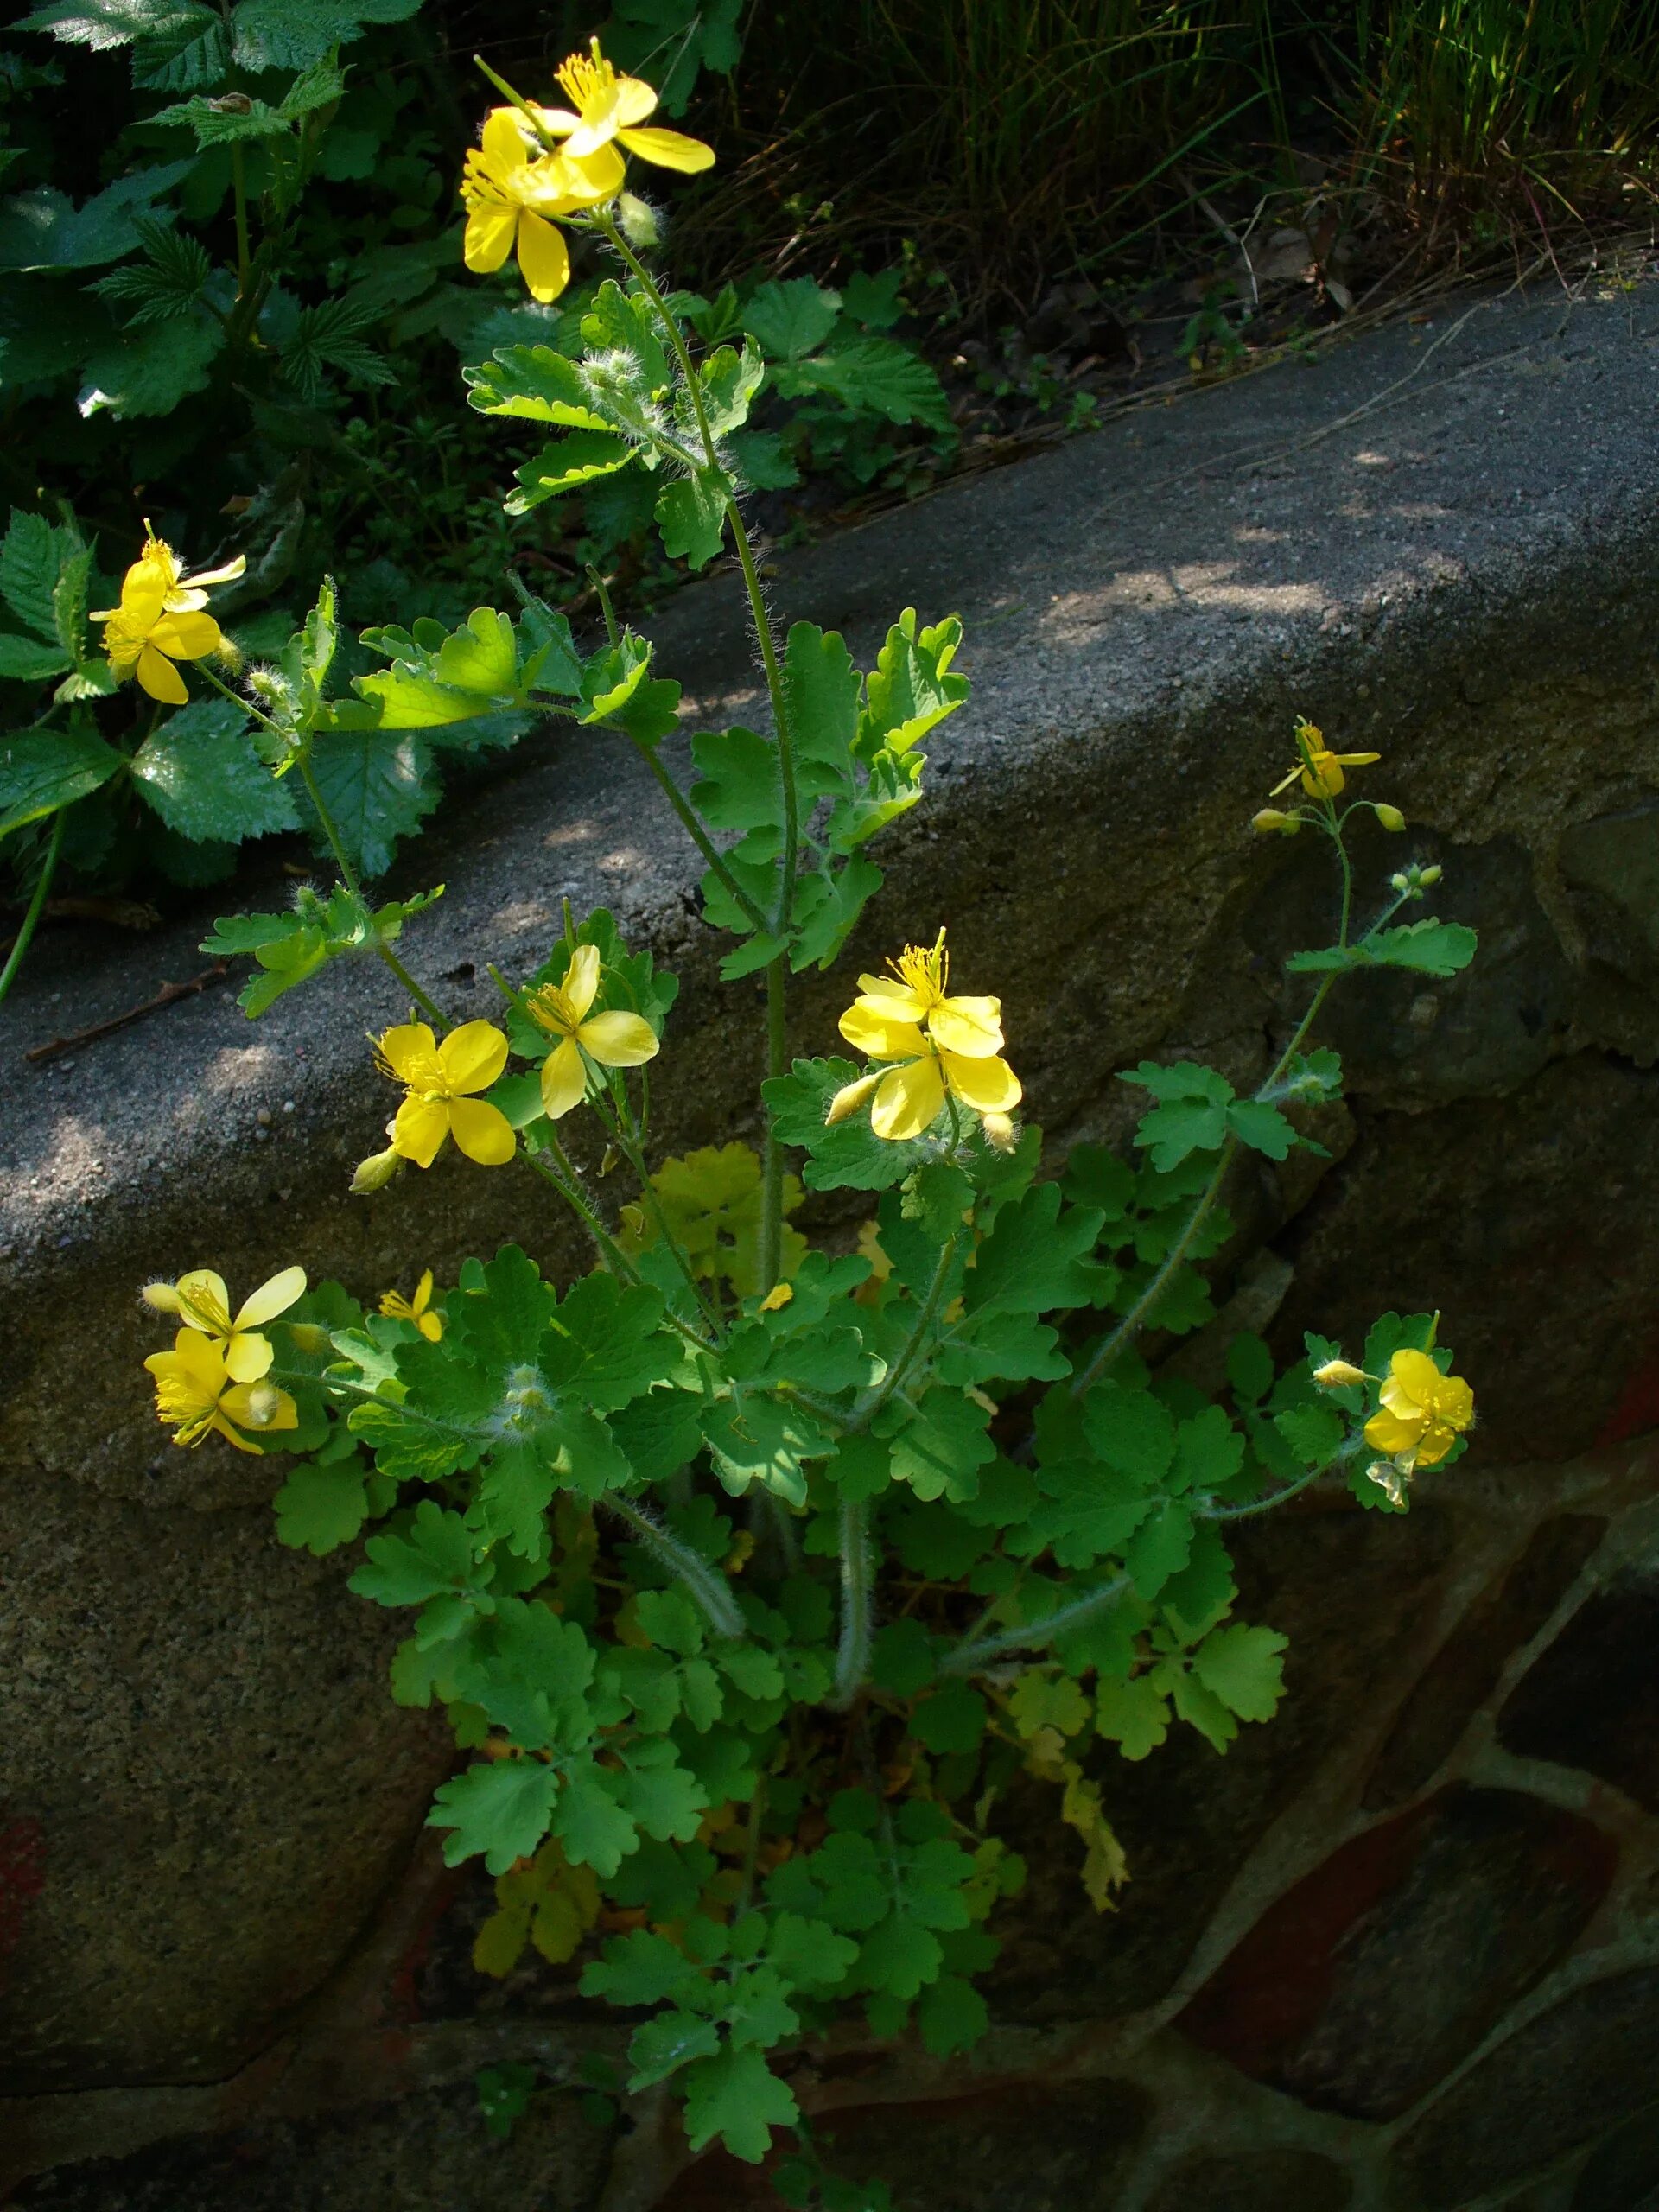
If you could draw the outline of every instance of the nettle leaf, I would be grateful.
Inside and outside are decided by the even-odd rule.
[[[636,458],[636,448],[610,431],[576,431],[545,448],[533,460],[519,466],[514,474],[520,488],[505,500],[506,512],[524,515],[549,499],[558,497],[625,468]]]
[[[826,397],[850,410],[879,416],[900,426],[914,422],[942,433],[952,428],[949,401],[936,371],[910,347],[896,340],[872,334],[844,340],[810,359],[791,358],[780,364],[776,373],[779,391],[786,397]]]
[[[814,351],[829,337],[840,317],[841,295],[819,285],[808,277],[770,282],[758,287],[743,310],[743,327],[773,359],[794,361]]]
[[[188,316],[131,327],[111,343],[93,350],[81,364],[82,384],[77,397],[77,409],[84,419],[106,410],[118,420],[170,414],[185,398],[207,387],[212,365],[226,343],[223,326],[203,310],[192,309]]]
[[[209,699],[194,702],[173,714],[148,738],[133,758],[130,772],[138,791],[170,829],[194,841],[215,839],[231,842],[301,826],[288,783],[276,781],[253,748],[247,715],[228,700]]]
[[[16,20],[13,29],[47,32],[64,42],[81,45],[96,51],[109,51],[162,36],[210,12],[195,0],[52,0],[52,3]]]
[[[16,616],[42,639],[61,644],[55,619],[54,594],[65,564],[80,550],[79,541],[67,528],[53,526],[41,515],[14,508],[10,512],[7,531],[0,546],[0,594]]]
[[[53,813],[99,789],[125,766],[124,757],[91,732],[35,732],[0,739],[0,835]]]
[[[350,857],[369,876],[379,875],[390,866],[398,839],[414,833],[439,802],[440,791],[428,744],[417,732],[334,729],[319,732],[311,765],[331,817]]]
[[[231,16],[234,57],[239,67],[252,72],[271,69],[308,70],[334,48],[358,38],[370,25],[401,22],[415,13],[421,0],[239,0]]]
[[[530,1856],[546,1835],[560,1792],[557,1776],[552,1767],[531,1758],[474,1764],[438,1789],[426,1826],[450,1830],[443,1843],[444,1862],[452,1866],[480,1853],[490,1874],[505,1874],[519,1859]]]
[[[933,1154],[925,1139],[894,1141],[876,1137],[866,1115],[855,1115],[830,1129],[824,1127],[824,1116],[836,1092],[863,1072],[854,1063],[842,1058],[795,1060],[791,1075],[765,1081],[760,1088],[781,1141],[809,1152],[803,1179],[812,1189],[846,1188],[873,1191],[892,1188]]]

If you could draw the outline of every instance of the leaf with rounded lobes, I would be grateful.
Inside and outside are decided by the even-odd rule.
[[[1199,1682],[1240,1719],[1257,1723],[1271,1719],[1284,1691],[1281,1655],[1287,1648],[1287,1639],[1268,1628],[1235,1623],[1213,1630],[1193,1653],[1192,1665]]]
[[[589,1962],[583,1969],[580,1986],[582,1995],[602,1998],[618,2008],[633,2009],[681,1998],[702,1979],[683,1950],[659,1934],[640,1929],[606,1942],[601,1958]]]
[[[1094,1207],[1068,1207],[1062,1215],[1059,1185],[1046,1182],[1034,1185],[1020,1198],[1001,1207],[965,1281],[964,1297],[969,1313],[1041,1313],[1090,1303],[1101,1271],[1089,1261],[1103,1225],[1103,1215]]]
[[[799,786],[804,797],[820,798],[854,790],[854,749],[858,732],[861,691],[861,681],[842,635],[799,621],[788,632],[783,668],[784,694]]]
[[[550,347],[518,346],[500,348],[489,362],[463,369],[471,405],[482,413],[550,423],[569,429],[610,433],[613,425],[596,410],[575,362]]]
[[[778,750],[772,740],[740,724],[720,732],[698,733],[691,741],[691,754],[700,779],[691,790],[691,804],[712,828],[745,832],[736,849],[742,857],[770,858],[781,838],[783,798]]]
[[[99,789],[124,766],[124,756],[90,732],[38,732],[0,739],[0,835],[51,814]]]
[[[789,1503],[804,1504],[806,1498],[805,1463],[833,1453],[836,1433],[800,1405],[757,1392],[741,1400],[724,1399],[704,1409],[701,1421],[720,1482],[729,1493],[738,1496],[757,1483]]]
[[[593,657],[582,668],[580,695],[583,709],[576,718],[584,726],[605,724],[621,728],[639,744],[652,745],[677,728],[680,686],[672,680],[649,677],[653,648],[648,641],[626,630],[620,642]]]
[[[712,2022],[679,2010],[672,2010],[653,2018],[636,2030],[629,2045],[629,2057],[633,2069],[626,2084],[630,2092],[637,2092],[664,2079],[694,2059],[715,2056],[721,2045],[718,2032]]]
[[[1156,1597],[1168,1580],[1188,1565],[1195,1525],[1190,1510],[1173,1498],[1157,1504],[1125,1547],[1123,1554],[1139,1596],[1148,1602]]]
[[[1147,1391],[1130,1389],[1109,1377],[1091,1388],[1084,1402],[1083,1429],[1090,1445],[1107,1465],[1143,1491],[1162,1482],[1169,1472],[1176,1451],[1177,1425],[1167,1408]]]
[[[348,1585],[355,1593],[387,1606],[410,1606],[443,1592],[481,1593],[487,1573],[474,1555],[473,1540],[461,1516],[427,1499],[419,1503],[411,1520],[400,1529],[387,1530],[368,1540],[365,1563],[356,1570]]]
[[[540,1601],[507,1597],[499,1599],[485,1648],[457,1672],[461,1694],[524,1748],[580,1750],[591,1739],[594,1727],[585,1696],[594,1676],[595,1654],[580,1625],[563,1619]]]
[[[747,342],[740,352],[729,345],[718,347],[700,364],[699,373],[704,412],[712,437],[723,440],[746,423],[753,400],[766,377],[766,367],[759,353]],[[686,409],[681,426],[690,440],[697,435],[695,415]]]
[[[659,1842],[689,1843],[695,1839],[709,1803],[708,1795],[694,1777],[677,1763],[673,1745],[665,1738],[636,1740],[617,1745],[623,1769],[613,1779],[620,1805],[645,1834]]]
[[[623,1858],[638,1847],[638,1824],[617,1802],[623,1778],[611,1770],[580,1764],[569,1772],[554,1814],[552,1826],[572,1864],[590,1866],[601,1880],[613,1876]]]
[[[700,2152],[717,2135],[734,2156],[753,2165],[761,2163],[770,2148],[772,2127],[792,2127],[801,2116],[792,2091],[771,2071],[759,2049],[728,2046],[714,2056],[696,2060],[685,2071],[685,2123],[690,2147]]]
[[[987,2003],[971,1982],[960,1974],[944,1974],[919,1993],[917,2005],[917,2024],[925,2048],[936,2057],[944,2058],[968,2050],[982,2039],[990,2026]]]
[[[625,1284],[608,1273],[595,1271],[574,1285],[553,1315],[553,1333],[543,1350],[544,1372],[556,1389],[601,1412],[621,1408],[672,1375],[681,1362],[678,1344],[659,1326],[664,1306],[660,1293],[648,1287]]]
[[[881,752],[905,755],[930,731],[965,702],[970,688],[969,679],[950,670],[963,634],[961,619],[953,615],[918,632],[916,609],[907,607],[890,632],[866,683],[866,709],[861,720],[858,744],[861,757],[872,760]]]
[[[505,500],[505,512],[516,515],[524,514],[550,499],[562,496],[626,467],[636,457],[636,448],[612,432],[575,431],[517,468],[514,474],[520,488]]]
[[[426,1825],[450,1830],[443,1844],[445,1863],[454,1867],[470,1856],[483,1854],[487,1872],[499,1876],[535,1851],[547,1832],[559,1790],[556,1770],[539,1761],[528,1759],[477,1763],[438,1789]]]
[[[1212,1492],[1236,1477],[1243,1465],[1244,1441],[1221,1407],[1211,1406],[1180,1423],[1177,1435],[1173,1461],[1168,1478],[1172,1491]]]
[[[894,1480],[907,1484],[918,1497],[929,1502],[944,1497],[957,1503],[974,1497],[978,1489],[978,1469],[996,1458],[996,1448],[988,1434],[988,1410],[958,1389],[939,1387],[929,1391],[912,1413],[899,1406],[891,1427],[885,1418],[878,1421],[878,1433],[886,1434],[890,1453],[890,1472]]]
[[[722,544],[728,504],[734,493],[731,480],[722,470],[705,468],[668,483],[658,495],[655,511],[665,553],[671,558],[684,556],[692,570],[701,569],[718,555]]]
[[[868,902],[885,880],[882,869],[856,853],[836,865],[830,861],[803,875],[798,883],[794,903],[791,968],[797,973],[815,963],[823,970],[832,964]]]
[[[894,1186],[932,1153],[924,1140],[887,1141],[875,1136],[865,1110],[830,1128],[823,1118],[834,1094],[864,1071],[842,1057],[821,1059],[795,1059],[791,1074],[763,1082],[762,1091],[781,1141],[806,1149],[810,1156],[804,1170],[804,1182],[812,1189],[847,1188],[874,1191]]]
[[[307,1463],[294,1469],[274,1500],[278,1541],[293,1549],[303,1548],[321,1557],[354,1540],[369,1513],[366,1489],[361,1464],[354,1455],[344,1464],[324,1466]]]
[[[1122,1681],[1103,1681],[1096,1686],[1096,1716],[1098,1733],[1118,1745],[1122,1757],[1133,1762],[1141,1761],[1166,1740],[1171,1719],[1167,1700],[1149,1675]]]
[[[589,354],[630,356],[636,380],[644,395],[660,393],[670,381],[671,373],[654,309],[642,295],[625,290],[613,278],[604,280],[580,321],[580,336]]]

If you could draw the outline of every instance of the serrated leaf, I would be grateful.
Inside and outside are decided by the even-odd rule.
[[[193,160],[149,165],[118,180],[77,207],[65,194],[42,188],[0,202],[0,271],[98,267],[118,260],[140,243],[139,223],[156,213],[156,202],[181,182],[193,166]]]
[[[575,431],[556,443],[545,447],[533,460],[520,465],[514,472],[519,490],[505,500],[506,512],[518,516],[549,500],[626,468],[636,458],[636,449],[609,431]]]
[[[261,761],[251,741],[248,716],[228,700],[198,700],[174,713],[147,739],[132,760],[131,776],[140,792],[170,829],[194,841],[215,839],[234,843],[253,836],[298,828],[299,821],[287,782],[279,782]]]
[[[0,835],[53,813],[99,789],[124,766],[124,756],[90,732],[35,732],[0,740]]]
[[[359,730],[334,729],[318,734],[311,764],[330,814],[349,856],[369,876],[379,875],[390,866],[398,839],[412,834],[438,803],[440,795],[428,746],[416,732],[390,732],[373,728]]]
[[[777,359],[795,361],[823,344],[835,327],[840,314],[840,295],[804,277],[784,281],[772,280],[756,289],[743,311],[743,327],[767,354]]]
[[[0,550],[0,594],[20,620],[44,640],[59,642],[54,615],[54,596],[63,566],[73,549],[65,532],[54,528],[43,516],[13,508]]]
[[[720,553],[725,529],[727,505],[734,494],[732,482],[723,471],[705,469],[667,484],[658,496],[655,510],[665,553],[671,558],[684,557],[693,571],[700,569]]]

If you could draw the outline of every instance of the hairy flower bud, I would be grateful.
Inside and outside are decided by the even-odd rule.
[[[1367,1378],[1364,1370],[1338,1357],[1327,1361],[1313,1371],[1313,1380],[1321,1387],[1338,1388],[1364,1382]]]
[[[403,1165],[402,1158],[395,1148],[389,1148],[384,1152],[369,1156],[358,1163],[351,1179],[350,1189],[353,1195],[372,1195],[385,1188]]]
[[[1300,825],[1298,817],[1274,808],[1263,808],[1252,817],[1251,826],[1257,831],[1264,834],[1279,833],[1287,836],[1296,834]]]
[[[639,251],[654,250],[662,244],[663,228],[659,213],[647,202],[635,194],[625,191],[620,194],[615,204],[615,213],[619,226],[629,244]]]
[[[1378,803],[1375,808],[1376,817],[1385,830],[1392,832],[1403,831],[1407,825],[1404,815],[1398,808],[1389,803]]]
[[[1006,1113],[988,1112],[982,1115],[982,1127],[986,1141],[998,1152],[1007,1154],[1014,1151],[1017,1141],[1013,1122]]]
[[[315,1323],[296,1322],[289,1325],[290,1337],[295,1349],[310,1357],[327,1353],[331,1348],[331,1338],[327,1329]]]

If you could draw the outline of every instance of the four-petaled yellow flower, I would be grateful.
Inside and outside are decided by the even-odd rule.
[[[303,1268],[294,1266],[279,1272],[255,1290],[232,1316],[226,1281],[216,1271],[203,1268],[186,1272],[176,1283],[155,1282],[145,1286],[140,1295],[155,1310],[177,1314],[188,1328],[219,1345],[226,1374],[233,1383],[249,1383],[264,1376],[273,1362],[273,1350],[269,1339],[258,1331],[293,1305],[306,1291],[307,1279]]]
[[[431,1028],[424,1023],[391,1027],[374,1042],[381,1071],[408,1087],[391,1127],[391,1150],[424,1168],[429,1167],[452,1134],[461,1153],[480,1165],[504,1165],[514,1154],[516,1139],[511,1124],[497,1107],[473,1095],[488,1089],[503,1072],[508,1049],[505,1034],[489,1022],[476,1020],[460,1026],[439,1045]]]
[[[199,660],[219,650],[223,638],[218,621],[206,613],[207,587],[234,580],[245,573],[244,556],[218,569],[187,577],[170,546],[154,536],[146,522],[147,538],[140,558],[124,574],[118,607],[95,612],[90,619],[105,622],[104,649],[118,682],[136,675],[139,685],[150,697],[171,706],[187,703],[189,695],[175,662]]]
[[[153,1353],[143,1363],[155,1379],[158,1419],[175,1430],[175,1444],[196,1446],[210,1433],[218,1433],[238,1450],[259,1455],[264,1447],[241,1433],[244,1428],[264,1433],[295,1429],[298,1413],[293,1397],[265,1379],[234,1380],[221,1342],[192,1327],[179,1330],[173,1351]]]
[[[524,999],[525,1011],[540,1029],[561,1040],[543,1065],[541,1088],[543,1111],[550,1119],[558,1119],[581,1103],[588,1082],[588,1058],[608,1069],[642,1065],[658,1054],[660,1040],[639,1014],[619,1011],[593,1014],[590,1011],[600,986],[601,962],[598,947],[585,944],[575,950],[562,983],[540,987]]]
[[[861,995],[841,1018],[842,1037],[875,1061],[893,1064],[844,1087],[831,1102],[826,1120],[835,1125],[872,1097],[871,1125],[877,1136],[896,1141],[917,1137],[932,1125],[950,1094],[982,1116],[1006,1116],[1021,1098],[1023,1087],[1000,1054],[1003,1046],[999,999],[948,995],[949,968],[943,929],[932,948],[907,947],[889,976],[861,976]],[[993,1121],[999,1136],[1006,1124]]]
[[[444,1325],[442,1316],[430,1309],[435,1278],[429,1268],[423,1272],[412,1300],[404,1299],[399,1292],[391,1289],[381,1296],[378,1311],[384,1317],[410,1320],[428,1340],[435,1343],[442,1338]]]
[[[1442,1374],[1427,1352],[1404,1348],[1394,1353],[1381,1391],[1382,1408],[1365,1424],[1364,1437],[1372,1448],[1387,1454],[1407,1472],[1417,1466],[1433,1466],[1446,1457],[1458,1436],[1471,1426],[1475,1414],[1471,1385],[1458,1376]]]
[[[509,106],[491,111],[483,127],[482,146],[468,152],[461,189],[467,215],[463,257],[468,268],[480,274],[497,270],[516,248],[519,269],[534,299],[545,303],[557,297],[568,283],[571,265],[566,241],[553,219],[586,212],[613,199],[621,186],[626,165],[614,147],[601,148],[588,160],[576,160],[565,153],[535,153],[518,111]]]
[[[567,156],[582,162],[616,143],[646,162],[693,175],[713,166],[714,150],[703,143],[682,133],[660,128],[638,128],[658,105],[656,90],[641,79],[620,74],[602,55],[597,37],[592,40],[589,55],[570,54],[557,72],[557,81],[576,111],[542,110],[541,121],[550,134],[563,140]]]
[[[1345,767],[1373,764],[1382,757],[1376,751],[1337,754],[1325,747],[1320,728],[1305,721],[1299,723],[1294,734],[1300,757],[1296,765],[1269,795],[1276,798],[1299,779],[1309,797],[1335,798],[1345,786]]]

